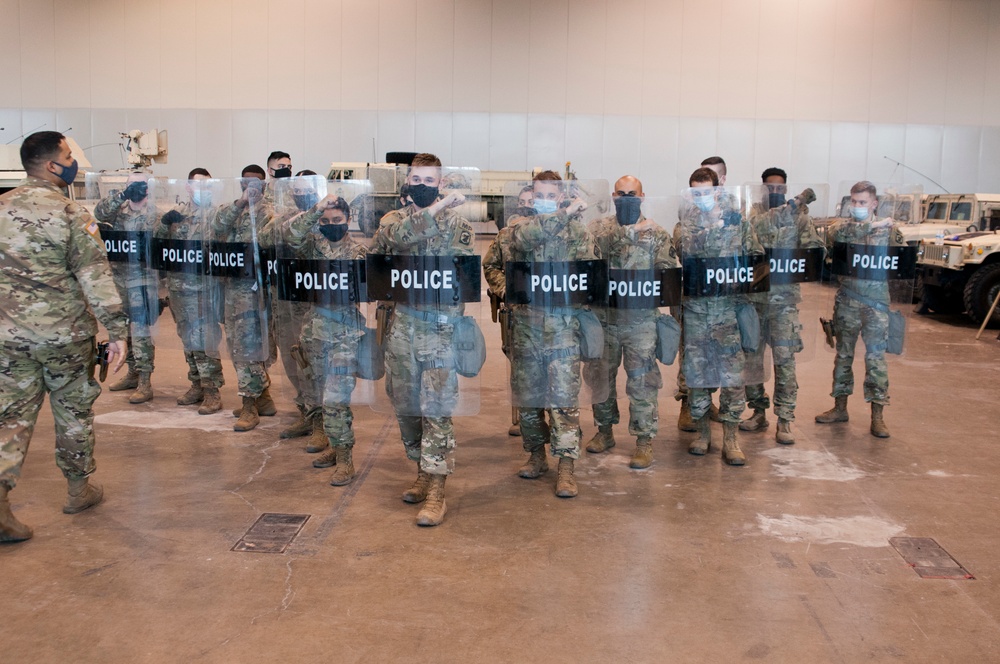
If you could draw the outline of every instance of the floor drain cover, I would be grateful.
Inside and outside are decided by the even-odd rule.
[[[258,519],[238,542],[233,546],[232,551],[269,553],[283,553],[302,528],[311,515],[271,513],[264,513]]]
[[[932,538],[895,537],[890,539],[890,543],[902,557],[917,573],[921,578],[942,579],[972,579],[976,578],[966,570]]]

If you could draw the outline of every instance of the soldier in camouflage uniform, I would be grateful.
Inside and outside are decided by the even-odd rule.
[[[705,455],[712,446],[708,412],[711,406],[711,394],[716,388],[707,386],[717,381],[720,389],[719,415],[724,427],[723,458],[730,465],[743,465],[746,459],[735,438],[742,413],[745,408],[744,353],[736,320],[736,308],[749,301],[743,294],[711,297],[684,297],[684,344],[683,369],[687,377],[691,414],[698,428],[699,438],[689,446],[689,453]],[[762,255],[763,251],[749,224],[742,220],[740,213],[718,199],[724,195],[709,188],[718,186],[718,178],[714,171],[701,167],[693,173],[689,180],[690,187],[707,189],[706,195],[714,197],[711,207],[701,208],[694,215],[693,222],[686,220],[680,224],[681,258],[710,258],[727,256]]]
[[[395,407],[407,458],[418,463],[418,478],[402,496],[407,503],[425,503],[417,518],[418,525],[433,526],[441,523],[446,512],[444,494],[445,480],[454,468],[455,438],[452,417],[447,415],[458,401],[458,384],[452,340],[453,324],[437,322],[442,315],[451,318],[462,316],[464,307],[460,304],[453,306],[396,306],[393,325],[385,342],[385,391]],[[438,198],[441,175],[441,161],[434,155],[422,153],[415,156],[405,179],[410,205],[384,215],[374,237],[370,254],[472,256],[474,233],[470,223],[450,209],[463,203],[465,199],[459,192]],[[415,413],[435,413],[423,417]]]
[[[864,391],[865,401],[871,403],[871,434],[882,439],[890,436],[883,418],[883,407],[889,404],[888,382],[888,369],[885,357],[888,335],[889,283],[882,281],[841,276],[835,299],[833,324],[836,336],[836,355],[833,376],[834,407],[814,418],[819,423],[848,422],[847,401],[854,389],[853,361],[858,337],[862,336],[865,346],[865,368]],[[905,240],[891,218],[876,219],[877,195],[875,185],[863,180],[851,188],[851,218],[836,221],[827,229],[827,250],[831,251],[837,242],[880,246],[905,246]]]
[[[204,316],[211,300],[206,293],[207,283],[202,275],[178,272],[167,272],[165,279],[178,334],[182,342],[191,386],[177,401],[178,405],[200,404],[198,412],[203,415],[218,412],[222,407],[220,389],[225,383],[220,359],[205,351],[217,351],[221,341],[221,330],[214,318]],[[188,191],[197,200],[183,203],[163,215],[155,231],[155,237],[172,240],[201,241],[204,237],[203,222],[215,213],[211,208],[210,190]],[[208,180],[211,176],[205,168],[195,168],[189,174],[188,181]]]
[[[648,468],[652,462],[652,441],[658,430],[658,393],[662,385],[662,378],[655,356],[657,336],[656,329],[657,309],[617,309],[609,307],[598,309],[605,333],[605,356],[609,358],[609,395],[607,400],[594,406],[594,417],[599,430],[586,447],[588,453],[600,453],[615,446],[612,426],[620,421],[616,388],[618,370],[624,357],[626,389],[630,405],[628,432],[637,437],[637,446],[630,463],[631,468]],[[608,268],[634,270],[677,268],[679,264],[671,236],[653,221],[642,216],[640,208],[644,196],[641,181],[631,176],[624,176],[617,181],[612,195],[616,208],[616,214],[596,222],[590,229],[601,257],[608,261]]]
[[[791,431],[798,391],[795,354],[803,350],[798,305],[801,300],[800,285],[794,284],[772,285],[768,293],[751,295],[757,307],[764,338],[758,352],[748,355],[747,361],[759,366],[759,371],[753,372],[763,375],[763,362],[765,345],[770,347],[774,366],[774,407],[777,418],[776,441],[781,444],[794,444],[794,437]],[[751,213],[750,223],[764,248],[800,249],[821,248],[823,243],[809,214],[808,204],[816,199],[814,193],[810,188],[789,201],[785,200],[787,176],[782,169],[770,168],[762,173],[763,184],[768,185],[768,204],[755,203]],[[766,429],[768,425],[765,412],[771,405],[763,383],[746,386],[746,395],[749,407],[753,409],[753,415],[739,424],[742,431],[753,431]]]
[[[151,374],[154,367],[155,346],[149,328],[156,320],[139,320],[158,313],[157,279],[154,272],[134,262],[112,262],[111,267],[120,296],[132,318],[128,340],[128,375],[108,387],[110,391],[136,390],[128,399],[131,404],[143,403],[152,399]],[[114,231],[146,231],[151,227],[147,215],[147,174],[133,173],[128,176],[126,188],[122,191],[114,190],[96,205],[94,215],[101,224],[101,228]]]
[[[302,371],[301,385],[305,416],[308,420],[319,421],[328,444],[328,451],[312,463],[315,468],[337,466],[330,481],[331,485],[342,486],[350,483],[356,475],[351,454],[355,442],[351,397],[355,387],[359,341],[364,331],[364,322],[357,305],[316,304],[307,308],[301,329],[301,346],[309,366]],[[353,239],[347,231],[351,213],[350,206],[342,197],[328,196],[324,202],[286,222],[281,232],[287,249],[296,257],[308,259],[347,260],[363,260],[367,252],[366,247]]]
[[[31,529],[17,520],[11,512],[8,494],[17,483],[44,396],[48,391],[54,419],[57,464],[68,481],[68,499],[62,511],[72,515],[99,503],[104,495],[101,486],[87,482],[95,467],[93,452],[95,442],[92,406],[102,390],[94,377],[96,316],[111,334],[110,361],[118,357],[116,371],[123,363],[128,324],[99,233],[97,222],[83,209],[64,195],[62,188],[72,184],[78,167],[62,134],[48,131],[29,135],[20,148],[21,159],[28,176],[16,189],[0,196],[0,542],[22,541],[32,537]]]
[[[519,471],[519,476],[534,480],[549,470],[544,445],[549,442],[553,456],[560,458],[555,491],[558,497],[574,497],[579,493],[574,474],[574,461],[579,458],[581,436],[578,401],[581,387],[578,306],[554,308],[534,308],[529,305],[519,304],[511,306],[511,388],[516,402],[533,403],[539,390],[548,390],[561,405],[545,408],[534,406],[518,406],[524,450],[531,455]],[[550,170],[535,175],[533,186],[533,203],[538,214],[511,220],[510,260],[528,262],[571,261],[601,258],[592,237],[578,216],[587,206],[582,200],[575,200],[562,208],[567,193],[559,175]]]

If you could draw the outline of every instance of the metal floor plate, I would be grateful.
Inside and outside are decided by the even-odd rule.
[[[301,530],[311,515],[272,513],[263,513],[237,543],[232,547],[231,551],[269,553],[283,553]]]
[[[895,548],[907,564],[911,566],[921,578],[971,580],[976,578],[966,570],[932,538],[908,537],[894,537],[889,540],[891,545]]]

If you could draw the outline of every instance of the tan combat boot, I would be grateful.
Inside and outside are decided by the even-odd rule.
[[[737,438],[737,431],[740,426],[736,423],[724,422],[723,427],[724,435],[722,457],[728,465],[741,466],[745,464],[746,458],[744,454],[738,445]]]
[[[239,419],[233,426],[234,431],[242,432],[254,429],[259,423],[259,417],[255,397],[244,397],[243,398],[243,405]]]
[[[325,433],[323,425],[323,417],[322,412],[318,412],[310,419],[311,427],[311,435],[306,441],[305,451],[308,453],[316,453],[321,452],[330,447],[329,441]]]
[[[577,496],[578,490],[574,475],[574,460],[569,458],[560,457],[557,470],[557,477],[555,491],[555,496],[566,498]]]
[[[289,427],[281,431],[279,435],[281,439],[289,439],[309,435],[313,430],[313,424],[311,420],[305,416],[305,406],[298,406],[299,416],[298,420]]]
[[[332,486],[343,486],[352,482],[355,476],[355,470],[352,457],[352,448],[344,446],[335,448],[335,460],[336,470],[329,481]]]
[[[445,499],[445,491],[446,475],[431,475],[425,502],[417,517],[416,523],[420,526],[435,526],[441,524],[447,511]]]
[[[427,498],[428,492],[428,487],[431,476],[422,469],[418,460],[417,464],[418,468],[418,475],[416,479],[409,489],[403,493],[402,498],[404,502],[414,504],[422,502]]]
[[[777,443],[785,445],[791,445],[795,443],[794,436],[791,431],[791,425],[790,421],[779,418],[778,420],[775,438]]]
[[[265,388],[256,401],[257,410],[259,415],[268,417],[276,415],[277,411],[276,406],[269,392],[269,388]]]
[[[707,413],[695,422],[698,438],[690,443],[688,450],[690,454],[701,456],[707,454],[711,448],[711,431],[709,415]]]
[[[67,500],[62,509],[65,514],[75,514],[83,511],[101,502],[103,498],[103,490],[101,486],[96,484],[90,484],[87,477],[76,479],[72,479],[68,480],[68,495]]]
[[[630,468],[637,469],[643,469],[647,468],[651,465],[653,460],[652,439],[647,437],[641,437],[637,439],[636,449],[629,463]]]
[[[135,372],[132,368],[129,368],[128,373],[117,381],[113,383],[108,387],[109,391],[113,392],[130,390],[134,390],[139,384],[139,374]]]
[[[138,384],[134,393],[129,397],[129,404],[139,404],[147,402],[153,398],[153,391],[151,386],[150,373],[139,373]]]
[[[520,437],[521,435],[518,411],[515,406],[512,410],[512,423],[508,431],[508,435],[515,437]]]
[[[682,396],[679,416],[677,425],[679,430],[687,432],[697,432],[697,426],[692,418],[688,398]]]
[[[29,539],[33,536],[33,532],[31,528],[20,522],[13,516],[10,506],[8,495],[10,488],[6,483],[0,483],[0,543],[7,542],[17,542]]]
[[[543,445],[531,451],[529,458],[519,470],[518,475],[523,478],[530,479],[537,479],[544,473],[548,471],[549,467],[547,461],[547,457],[544,445]]]
[[[769,422],[766,418],[766,413],[764,409],[759,409],[755,408],[752,415],[739,423],[739,429],[748,432],[763,430],[769,426]]]
[[[588,443],[586,447],[586,452],[594,454],[601,453],[615,446],[616,442],[614,438],[612,425],[600,425],[598,431]]]
[[[871,402],[871,434],[880,438],[886,438],[890,437],[889,431],[883,419],[883,405]]]
[[[177,398],[177,404],[180,406],[192,405],[196,403],[201,403],[204,398],[204,391],[201,385],[200,381],[192,381],[191,386],[183,395]]]
[[[849,421],[849,416],[847,410],[847,403],[848,397],[845,395],[835,397],[835,407],[814,417],[817,423],[830,423],[845,422]]]
[[[316,468],[325,468],[337,465],[337,448],[332,447],[328,447],[326,451],[318,457],[313,460],[312,465]]]
[[[213,414],[220,411],[222,407],[221,395],[219,389],[214,387],[204,388],[204,397],[198,411],[199,415],[206,415]]]

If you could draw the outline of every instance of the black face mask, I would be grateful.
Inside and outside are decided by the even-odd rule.
[[[642,199],[634,195],[629,194],[615,198],[614,202],[616,210],[616,216],[618,223],[622,226],[627,226],[634,225],[640,219]]]
[[[781,193],[769,193],[768,199],[769,203],[768,204],[770,209],[774,209],[783,206],[786,202],[786,198],[785,194]]]
[[[275,169],[273,175],[274,178],[278,179],[292,177],[292,171],[290,167],[280,167],[282,168]]]
[[[439,195],[439,191],[438,187],[431,187],[422,184],[414,185],[411,184],[406,186],[406,192],[415,205],[419,208],[426,208],[433,204],[437,199]]]
[[[319,199],[318,193],[309,193],[307,194],[293,194],[292,196],[296,206],[300,210],[306,210],[315,206]]]
[[[320,231],[330,242],[338,242],[347,234],[348,226],[347,224],[323,224],[318,227]]]

